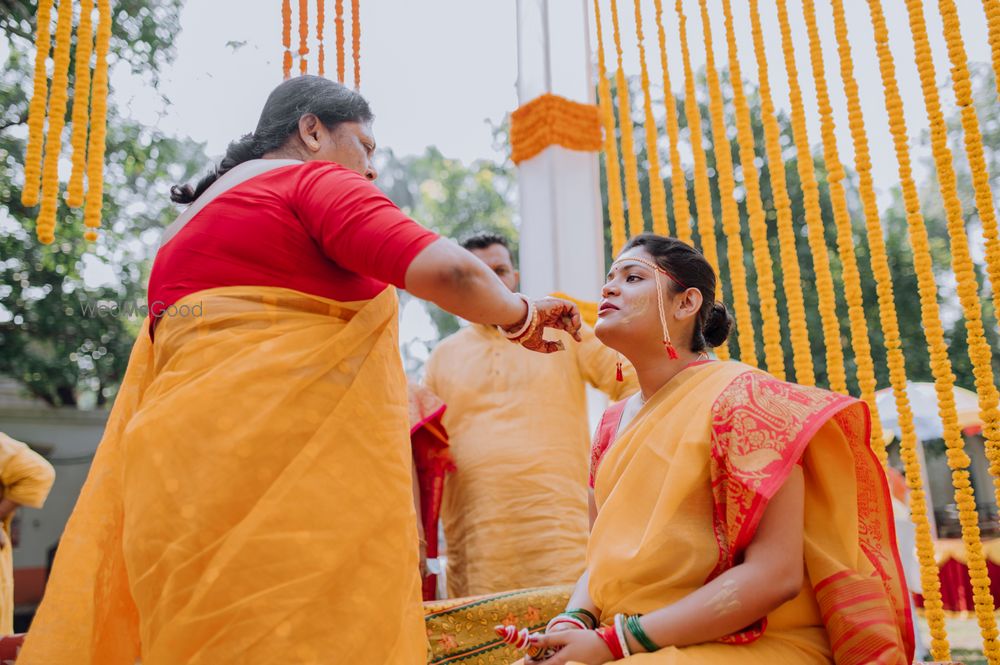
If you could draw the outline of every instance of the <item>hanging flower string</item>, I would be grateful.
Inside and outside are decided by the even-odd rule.
[[[673,200],[674,228],[677,237],[685,243],[692,244],[691,222],[685,174],[680,159],[679,146],[679,130],[676,105],[670,78],[668,66],[666,40],[662,16],[662,0],[654,0],[656,23],[663,81],[666,132],[668,137],[671,168],[671,191]]]
[[[819,188],[812,161],[804,108],[789,20],[786,0],[777,0],[778,16],[790,95],[793,141],[800,158],[796,160],[799,177],[802,184],[808,238],[813,260],[826,353],[827,372],[830,388],[837,392],[847,394],[846,373],[840,331],[840,323],[836,310],[836,300],[829,256],[825,240],[819,194]]]
[[[675,10],[679,23],[679,32],[685,79],[685,114],[688,126],[694,163],[694,185],[697,220],[701,249],[708,262],[719,277],[717,297],[720,301],[724,300],[723,286],[719,269],[716,238],[709,180],[707,172],[706,157],[702,140],[702,131],[700,111],[696,95],[694,75],[691,63],[689,46],[687,37],[686,20],[682,0],[675,0]],[[729,348],[725,344],[715,349],[718,357],[724,360],[729,358]]]
[[[875,398],[876,382],[859,272],[854,247],[854,235],[843,182],[846,177],[837,147],[836,128],[827,85],[822,48],[813,0],[802,0],[804,15],[809,40],[810,60],[821,123],[823,157],[827,172],[827,180],[837,234],[838,253],[841,261],[844,292],[848,308],[852,346],[857,366],[857,378],[862,398],[870,408],[872,427],[870,444],[884,466],[888,462],[879,413]]]
[[[781,341],[781,326],[777,306],[773,268],[767,233],[767,226],[760,189],[759,176],[755,163],[755,143],[753,134],[750,109],[742,85],[743,81],[736,40],[730,0],[723,0],[723,7],[729,65],[736,119],[740,160],[746,194],[745,198],[759,295],[765,358],[768,372],[783,380],[785,376],[784,351]]]
[[[335,25],[337,65],[337,80],[342,84],[345,80],[345,37],[344,14],[344,0],[336,0],[335,5]]]
[[[361,78],[360,57],[360,43],[361,35],[360,12],[360,4],[359,0],[352,0],[352,49],[354,73],[354,85],[355,89],[360,89]]]
[[[617,5],[617,0],[610,0],[610,8],[617,59],[617,68],[615,73],[616,93],[618,104],[619,129],[621,134],[621,150],[624,167],[625,181],[625,196],[628,208],[628,235],[641,234],[645,229],[642,198],[638,179],[638,167],[634,142],[634,128],[631,114],[630,93],[628,82],[624,72],[623,55]]]
[[[967,63],[968,59],[962,37],[956,5],[952,0],[939,0],[939,7],[950,61],[952,65],[951,72],[956,101],[960,109],[966,155],[972,176],[976,205],[986,242],[986,256],[987,270],[992,285],[994,312],[1000,312],[1000,239],[998,235],[998,224],[990,182],[990,173],[985,159],[983,138],[972,94],[972,86]],[[986,443],[986,452],[994,485],[994,497],[1000,506],[1000,415],[997,405],[1000,401],[992,369],[993,354],[984,334],[974,265],[971,258],[961,260],[960,268],[965,287],[965,297],[967,301],[966,324],[969,334],[969,353],[973,363]],[[965,240],[965,230],[960,211],[961,205],[956,192],[954,200],[955,220],[948,226]],[[947,126],[941,116],[937,132],[931,134],[942,146],[942,151],[947,150]],[[936,122],[941,111],[935,88],[934,96],[924,93],[928,103],[937,102]],[[929,71],[933,69],[933,61],[927,58],[922,61]],[[953,263],[957,277],[959,269],[953,256]]]
[[[316,36],[318,43],[318,75],[322,77],[325,75],[325,51],[324,44],[325,0],[317,0],[317,15]]]
[[[737,341],[740,352],[740,361],[753,366],[757,366],[754,329],[748,294],[738,205],[734,196],[735,183],[730,144],[728,140],[721,86],[715,64],[713,38],[706,0],[699,0],[706,55],[706,75],[709,92],[709,105],[713,145],[721,204],[722,227],[726,237],[733,305],[736,316]]]
[[[25,165],[25,182],[22,190],[21,203],[27,207],[38,206],[41,180],[42,162],[48,90],[48,78],[46,70],[46,64],[51,46],[51,13],[53,0],[40,0],[37,10],[36,23],[36,56],[34,68],[33,93],[30,103],[27,123],[29,132],[26,150]]]
[[[112,11],[110,0],[97,0],[99,15],[96,37],[91,112],[91,124],[87,155],[87,190],[84,211],[85,238],[91,241],[96,240],[96,229],[100,227],[102,213],[107,124],[108,76],[108,57],[112,27]]]
[[[603,131],[603,146],[607,183],[608,209],[612,248],[612,254],[616,256],[627,242],[627,236],[620,168],[610,81],[607,74],[599,0],[594,0],[594,7],[597,43],[598,87],[598,105]]]
[[[65,124],[66,110],[68,98],[68,74],[70,59],[73,13],[71,0],[61,0],[58,7],[56,35],[53,60],[54,66],[48,121],[47,143],[43,158],[42,171],[40,209],[36,224],[37,237],[44,244],[53,243],[57,218],[59,191],[59,182],[58,165],[62,144],[62,135]]]
[[[305,75],[308,71],[308,61],[307,56],[309,52],[308,45],[309,26],[308,23],[308,0],[299,0],[298,16],[299,22],[299,47],[298,52],[300,59],[300,74]]]
[[[666,197],[664,185],[660,172],[658,141],[658,130],[653,113],[649,74],[646,59],[641,10],[641,0],[634,0],[636,36],[639,53],[641,87],[643,92],[644,118],[649,196],[653,232],[662,235],[671,235],[668,227]]]
[[[282,42],[284,50],[283,59],[283,78],[287,80],[291,77],[292,62],[291,45],[291,0],[282,0]]]
[[[77,30],[77,46],[75,70],[75,91],[72,110],[72,170],[67,192],[67,204],[74,209],[84,204],[84,183],[86,164],[91,78],[90,62],[93,51],[93,29],[92,22],[93,0],[81,0],[80,21]]]

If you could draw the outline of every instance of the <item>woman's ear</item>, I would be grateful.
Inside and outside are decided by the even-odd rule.
[[[677,295],[676,306],[674,312],[675,318],[683,320],[687,318],[696,316],[700,310],[703,302],[703,296],[699,289],[692,287]]]
[[[322,124],[317,116],[311,113],[307,113],[302,116],[299,121],[299,134],[300,138],[307,149],[313,152],[317,151],[322,147],[318,133]]]

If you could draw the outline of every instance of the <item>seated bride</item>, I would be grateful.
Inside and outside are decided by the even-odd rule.
[[[910,664],[913,653],[913,629],[893,531],[891,505],[883,472],[869,445],[869,413],[865,404],[851,397],[785,382],[739,362],[709,360],[707,350],[725,343],[732,323],[726,307],[716,300],[716,275],[701,253],[677,239],[648,234],[633,238],[613,265],[603,289],[596,335],[629,359],[637,371],[642,393],[609,408],[601,421],[591,460],[596,517],[590,538],[587,564],[564,613],[550,620],[546,633],[533,637],[535,649],[558,650],[546,660],[527,662],[596,664],[625,659],[646,665],[693,663]]]

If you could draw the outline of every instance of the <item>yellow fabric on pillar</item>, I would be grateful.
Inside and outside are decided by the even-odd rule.
[[[0,432],[0,485],[2,489],[2,497],[22,506],[41,508],[55,479],[54,469],[43,457],[32,450],[26,445]],[[0,610],[0,634],[13,634],[13,615],[14,607],[12,545],[10,538],[10,529],[13,512],[3,519],[3,542],[0,548]]]
[[[159,320],[154,344],[143,327],[90,473],[59,548],[49,587],[18,660],[19,664],[147,665],[270,662],[421,663],[426,657],[411,476],[406,384],[398,349],[397,297],[390,287],[370,301],[339,302],[273,287],[226,287],[198,292],[179,301],[178,315]]]
[[[867,410],[857,400],[825,391],[788,384],[738,362],[695,363],[679,373],[649,400],[609,447],[596,472],[595,497],[599,510],[588,549],[589,592],[606,623],[617,613],[648,613],[676,602],[739,562],[768,503],[800,459],[806,477],[804,546],[806,575],[800,594],[752,626],[714,642],[638,655],[633,660],[648,665],[739,663],[908,664],[912,650],[909,611],[895,547],[888,492],[881,469],[868,444]]]
[[[573,583],[583,570],[589,524],[588,499],[589,438],[585,386],[588,382],[617,400],[637,390],[634,374],[626,367],[625,382],[615,381],[616,354],[598,341],[589,327],[582,329],[582,344],[560,334],[567,350],[543,357],[507,341],[495,328],[472,324],[436,346],[426,366],[426,385],[448,404],[443,421],[450,436],[451,449],[457,469],[446,481],[442,513],[448,552],[448,587],[450,596],[470,596],[543,585]]]

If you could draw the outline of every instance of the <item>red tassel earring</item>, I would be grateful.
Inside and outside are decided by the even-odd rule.
[[[623,371],[623,367],[622,358],[621,354],[618,354],[616,364],[616,382],[624,382]]]

